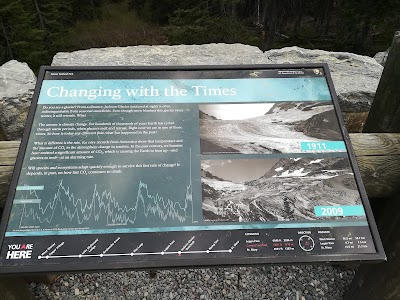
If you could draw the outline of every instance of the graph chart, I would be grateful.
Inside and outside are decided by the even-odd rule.
[[[172,183],[168,186],[161,186],[162,176],[158,179],[152,180],[148,178],[129,181],[130,176],[125,176],[128,184],[123,184],[118,188],[113,189],[103,182],[95,182],[78,186],[64,178],[60,178],[56,181],[48,181],[42,185],[34,185],[24,184],[17,186],[8,231],[63,230],[77,230],[81,229],[90,230],[106,230],[110,228],[129,228],[167,226],[183,226],[195,223],[194,218],[193,191],[191,171],[192,171],[190,159],[188,165],[189,176],[184,176],[188,179],[186,184],[180,181],[180,188]]]
[[[137,194],[131,205],[121,205],[111,191],[105,190],[101,191],[97,185],[93,186],[92,195],[88,198],[82,198],[72,191],[70,187],[65,185],[62,179],[58,183],[57,191],[50,202],[42,204],[36,190],[30,190],[26,187],[25,198],[23,195],[19,200],[22,206],[22,211],[19,224],[19,228],[32,224],[44,224],[56,226],[59,218],[65,218],[75,225],[91,224],[100,220],[105,220],[107,226],[112,226],[121,225],[128,226],[135,225],[137,219],[140,214],[147,218],[155,218],[165,223],[171,222],[176,223],[181,223],[192,222],[193,214],[193,199],[191,183],[187,186],[183,201],[175,201],[162,196],[158,194],[151,193],[147,184],[140,181],[137,188]]]

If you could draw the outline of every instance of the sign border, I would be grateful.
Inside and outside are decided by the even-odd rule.
[[[0,244],[1,248],[5,239],[5,234],[11,210],[16,187],[20,174],[23,160],[32,126],[40,92],[46,71],[200,71],[215,71],[273,69],[323,68],[342,135],[347,148],[350,164],[353,170],[362,201],[373,240],[377,253],[367,254],[341,254],[298,256],[252,257],[231,258],[227,259],[221,258],[207,258],[206,262],[202,259],[164,260],[160,259],[142,262],[103,262],[100,267],[98,263],[58,264],[0,266],[0,275],[43,273],[61,273],[107,271],[140,270],[183,268],[222,267],[265,265],[280,264],[329,264],[370,262],[375,263],[387,260],[376,224],[351,144],[341,111],[327,63],[309,63],[305,64],[265,64],[233,65],[202,65],[180,66],[41,66],[28,115],[23,136],[18,153],[9,190],[0,225]]]

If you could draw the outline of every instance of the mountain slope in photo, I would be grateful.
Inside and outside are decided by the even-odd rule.
[[[268,112],[260,116],[239,120],[222,120],[203,112],[201,105],[199,115],[200,119],[201,145],[202,154],[235,153],[251,154],[264,153],[300,153],[299,142],[311,141],[342,140],[333,105],[320,102],[284,102],[274,104]],[[243,104],[243,110],[246,110],[246,106],[250,106],[253,104]]]
[[[206,222],[240,222],[263,221],[308,220],[318,219],[314,213],[314,206],[353,205],[361,204],[360,196],[347,158],[312,159],[308,158],[286,158],[280,160],[267,172],[258,179],[241,183],[237,183],[214,176],[209,172],[202,169],[203,207],[203,217]],[[202,166],[210,165],[211,161],[205,161]]]

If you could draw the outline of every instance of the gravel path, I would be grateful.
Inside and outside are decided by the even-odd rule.
[[[158,271],[155,278],[151,278],[147,272],[130,272],[102,273],[63,275],[56,282],[49,286],[42,284],[31,283],[30,287],[33,291],[37,299],[152,299],[248,299],[283,299],[287,300],[332,299],[341,299],[346,289],[354,276],[354,269],[344,269],[332,266],[317,266],[305,265],[303,266],[251,267],[208,269],[172,270]]]

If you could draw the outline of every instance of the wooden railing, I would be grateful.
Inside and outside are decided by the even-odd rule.
[[[386,197],[393,195],[399,187],[400,177],[400,134],[355,134],[350,134],[351,140],[368,196],[371,198]],[[19,141],[0,141],[0,207],[4,206],[8,191],[8,186],[12,175],[13,169],[20,143]]]

